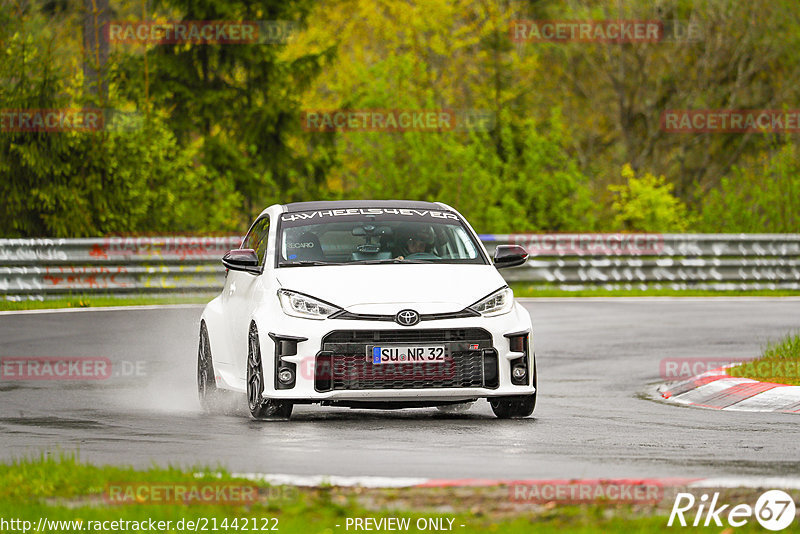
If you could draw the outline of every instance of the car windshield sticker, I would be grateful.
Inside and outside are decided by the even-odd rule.
[[[287,213],[282,214],[281,220],[294,222],[300,220],[315,220],[331,217],[362,215],[381,215],[388,214],[420,218],[424,219],[429,218],[459,220],[455,214],[444,211],[422,210],[399,208],[350,208],[348,209],[318,210],[319,211]]]

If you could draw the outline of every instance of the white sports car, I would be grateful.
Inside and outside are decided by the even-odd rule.
[[[206,306],[201,319],[197,374],[200,402],[207,411],[217,409],[221,390],[246,393],[252,417],[288,419],[295,404],[317,403],[329,406],[387,409],[436,406],[444,410],[462,408],[481,398],[487,398],[497,418],[529,416],[535,408],[537,379],[529,316],[496,269],[524,264],[528,255],[520,246],[498,246],[492,261],[475,232],[459,213],[445,204],[413,201],[328,201],[269,206],[254,222],[239,248],[229,251],[222,260],[228,271],[222,293]]]

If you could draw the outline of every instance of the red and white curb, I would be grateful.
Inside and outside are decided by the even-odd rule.
[[[735,411],[767,412],[800,413],[800,387],[767,382],[762,382],[747,378],[733,377],[727,374],[725,369],[733,365],[728,365],[697,375],[686,380],[660,385],[658,391],[662,398],[681,404],[716,409]]]

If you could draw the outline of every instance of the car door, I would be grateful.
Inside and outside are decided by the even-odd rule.
[[[249,323],[252,311],[256,303],[253,294],[260,282],[260,276],[244,272],[234,271],[229,271],[225,290],[226,294],[226,309],[228,314],[229,338],[231,340],[230,361],[226,362],[239,378],[243,378],[240,374],[247,356]],[[264,215],[255,222],[244,239],[240,248],[255,250],[263,269],[268,242],[270,220],[268,215]]]

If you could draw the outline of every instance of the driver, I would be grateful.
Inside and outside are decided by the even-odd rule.
[[[407,251],[407,255],[428,253],[432,254],[431,249],[434,241],[433,236],[423,229],[420,229],[413,232],[409,237],[405,244],[405,247]],[[405,259],[402,254],[395,259]]]

